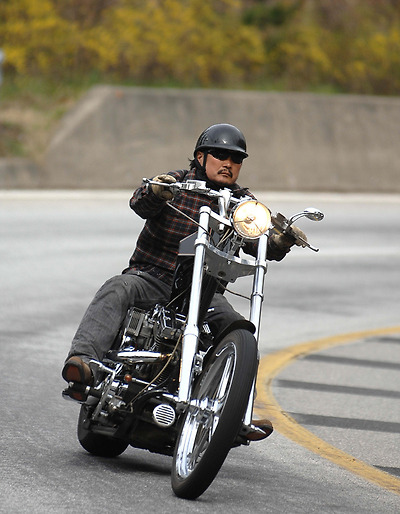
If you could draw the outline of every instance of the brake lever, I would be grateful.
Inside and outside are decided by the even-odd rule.
[[[306,247],[315,252],[319,252],[319,248],[314,247],[307,241],[301,237],[295,235],[292,230],[288,219],[280,213],[277,213],[276,216],[271,216],[271,220],[273,225],[273,229],[276,233],[281,234],[287,234],[295,239],[295,244],[304,248]]]
[[[315,252],[319,252],[319,248],[317,248],[313,246],[305,240],[303,238],[294,236],[297,244],[297,241],[301,244],[297,246],[300,246],[304,248],[306,247]]]

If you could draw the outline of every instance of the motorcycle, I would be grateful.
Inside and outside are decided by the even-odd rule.
[[[251,197],[234,198],[230,189],[212,190],[202,181],[192,181],[164,185],[177,195],[189,191],[217,199],[219,213],[206,206],[200,208],[197,232],[181,241],[171,298],[167,305],[156,305],[149,311],[131,308],[113,346],[102,362],[92,360],[89,365],[96,380],[94,387],[71,382],[62,394],[68,399],[72,390],[87,394],[87,400],[82,402],[78,422],[78,439],[84,449],[95,455],[113,457],[122,453],[129,445],[173,457],[171,479],[173,492],[180,498],[196,499],[211,485],[232,447],[249,444],[246,434],[258,429],[251,424],[258,362],[258,342],[261,318],[268,237],[275,233],[292,235],[298,245],[318,251],[304,239],[295,236],[290,225],[302,216],[317,221],[323,219],[323,213],[311,207],[289,219],[279,213],[273,216],[268,208]],[[249,319],[236,321],[215,338],[206,322],[207,310],[216,291],[244,276],[253,276]],[[239,252],[246,241],[258,241],[256,258],[240,257]],[[148,179],[142,179],[148,184],[155,183]]]

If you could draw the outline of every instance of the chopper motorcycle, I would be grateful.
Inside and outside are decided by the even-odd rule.
[[[102,361],[89,361],[96,380],[92,387],[71,382],[62,395],[68,399],[70,391],[79,391],[88,396],[81,406],[78,422],[78,440],[84,449],[95,455],[113,457],[122,453],[129,445],[173,457],[171,480],[173,492],[180,498],[194,499],[201,495],[212,483],[232,447],[249,444],[246,434],[258,429],[251,424],[258,362],[258,342],[262,308],[268,237],[274,233],[286,233],[293,236],[297,245],[319,251],[305,240],[295,236],[291,229],[292,223],[303,216],[318,222],[324,217],[321,211],[310,207],[288,219],[279,213],[273,216],[267,207],[250,197],[235,198],[230,189],[212,190],[203,181],[194,180],[163,185],[177,195],[189,191],[217,199],[219,213],[215,212],[208,206],[201,206],[197,232],[181,241],[171,298],[167,305],[156,305],[149,311],[131,308],[113,346]],[[214,339],[205,320],[208,308],[216,291],[244,276],[252,276],[249,319],[237,320]],[[246,241],[258,241],[256,258],[244,258],[238,254]],[[143,179],[145,183],[152,184],[151,180]]]

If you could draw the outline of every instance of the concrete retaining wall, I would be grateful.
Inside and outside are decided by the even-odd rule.
[[[43,181],[44,173],[43,169],[34,162],[28,159],[22,158],[0,158],[0,189],[34,189],[43,187]]]
[[[195,141],[202,130],[213,123],[228,122],[238,126],[246,135],[250,157],[244,163],[239,182],[253,189],[266,190],[369,192],[400,192],[400,98],[364,97],[345,95],[338,96],[291,93],[131,88],[98,86],[89,91],[62,121],[48,148],[44,163],[43,186],[51,188],[135,188],[144,177],[168,170],[186,167],[192,154]]]

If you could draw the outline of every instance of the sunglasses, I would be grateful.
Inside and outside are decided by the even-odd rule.
[[[233,163],[237,164],[241,164],[244,160],[244,156],[238,152],[234,152],[226,150],[220,149],[213,149],[208,151],[208,153],[218,160],[223,161],[228,160],[226,159],[231,159]]]

